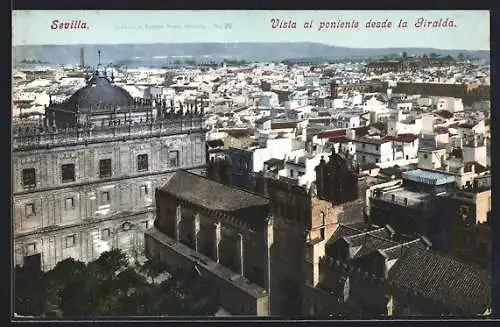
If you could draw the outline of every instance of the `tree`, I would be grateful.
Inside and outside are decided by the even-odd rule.
[[[144,273],[149,277],[151,278],[151,282],[153,283],[155,278],[159,276],[161,273],[166,272],[168,267],[166,265],[159,257],[160,256],[154,256],[154,257],[148,260],[141,266],[140,270]]]
[[[113,250],[102,253],[98,259],[90,264],[94,271],[102,277],[109,278],[114,275],[125,269],[128,265],[128,261],[127,256],[124,252],[118,249],[113,249]]]
[[[141,267],[128,266],[125,253],[120,250],[113,250],[104,253],[96,260],[86,265],[82,262],[69,259],[62,261],[52,270],[46,273],[33,271],[26,268],[16,268],[15,282],[16,292],[16,313],[23,315],[77,317],[117,316],[200,315],[213,315],[218,309],[217,300],[209,295],[214,293],[208,283],[193,271],[189,272],[173,271],[169,279],[159,284],[154,282],[155,277],[167,270],[167,266],[157,257],[149,260]],[[151,278],[151,282],[138,272],[145,272]]]
[[[92,291],[92,280],[81,279],[79,280],[74,280],[65,285],[60,294],[61,301],[60,308],[66,317],[74,317],[93,316],[92,307],[89,302]]]
[[[73,258],[68,258],[62,261],[61,261],[50,271],[44,274],[44,277],[46,285],[46,300],[49,306],[60,307],[61,299],[60,295],[66,285],[72,282],[84,279],[87,273],[87,267],[83,262],[74,260]]]
[[[135,287],[139,287],[145,285],[146,281],[144,277],[136,272],[132,267],[130,267],[119,273],[116,279],[116,283],[115,285],[118,289],[124,293],[127,293],[128,290]]]

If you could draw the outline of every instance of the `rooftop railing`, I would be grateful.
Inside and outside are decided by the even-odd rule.
[[[426,203],[425,199],[406,197],[392,193],[373,193],[372,198],[381,200],[382,201],[396,204],[397,205],[408,207],[424,209],[425,207],[425,203]]]
[[[47,148],[58,146],[73,145],[112,141],[125,141],[131,139],[147,137],[156,137],[170,135],[180,134],[193,131],[204,131],[203,119],[199,117],[188,118],[184,117],[163,121],[154,121],[139,123],[107,126],[92,126],[78,127],[63,129],[52,127],[35,126],[31,125],[27,126],[14,126],[13,149],[19,151],[34,149]]]

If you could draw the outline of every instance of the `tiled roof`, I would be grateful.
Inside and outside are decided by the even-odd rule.
[[[353,247],[361,246],[361,249],[355,254],[354,258],[358,258],[372,253],[380,249],[391,247],[397,244],[389,239],[390,235],[389,231],[385,228],[380,228],[367,232],[361,233],[346,237],[345,238],[349,243]]]
[[[327,244],[331,244],[342,238],[352,246],[363,246],[355,255],[353,260],[377,251],[389,260],[397,259],[396,263],[389,269],[388,280],[393,287],[415,293],[427,299],[445,304],[449,311],[460,313],[482,313],[491,306],[491,278],[488,272],[445,255],[427,249],[428,244],[422,239],[417,239],[403,244],[399,244],[388,239],[389,232],[387,228],[379,228],[367,233],[363,231],[363,225],[358,228],[354,228],[341,224]]]
[[[361,137],[357,137],[355,140],[356,142],[370,144],[378,145],[386,143],[391,141],[391,140],[383,138],[379,138]]]
[[[341,130],[337,130],[323,131],[319,132],[316,136],[320,139],[329,138],[346,136],[346,130],[344,129],[339,129]]]
[[[413,134],[400,134],[396,136],[386,136],[382,139],[389,141],[394,141],[399,142],[410,143],[414,141],[418,138],[418,136]]]
[[[330,117],[323,117],[319,118],[309,118],[309,122],[312,124],[319,124],[317,123],[329,124],[332,120],[332,118]]]
[[[327,244],[332,244],[338,240],[339,239],[357,234],[362,233],[365,228],[370,228],[369,224],[362,222],[364,223],[359,223],[347,225],[340,224],[335,232],[332,236],[328,241]]]
[[[481,270],[452,258],[437,253],[433,251],[422,250],[415,247],[408,247],[403,253],[389,272],[389,281],[395,286],[417,292],[425,297],[436,300],[451,306],[457,307],[466,312],[482,313],[490,306],[491,296],[491,286],[490,275],[485,271]]]
[[[181,199],[201,206],[207,209],[228,212],[234,212],[251,207],[264,206],[269,206],[269,200],[255,194],[239,189],[230,187],[210,180],[204,177],[182,170],[176,172],[159,190],[170,194]]]
[[[295,121],[293,122],[272,122],[271,125],[271,129],[290,129],[297,128],[297,123],[299,123]]]
[[[361,137],[367,135],[369,133],[370,127],[371,126],[364,126],[360,127],[354,128],[355,132],[355,134],[357,137]]]
[[[241,129],[222,129],[218,131],[223,132],[224,132],[228,134],[230,136],[235,137],[233,138],[248,137],[254,135],[254,133],[252,129],[243,129],[239,128]]]

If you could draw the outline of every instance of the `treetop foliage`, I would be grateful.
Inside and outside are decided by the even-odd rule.
[[[22,267],[15,267],[15,312],[20,315],[45,317],[56,316],[65,318],[111,316],[185,316],[190,315],[213,316],[218,309],[217,300],[211,297],[212,292],[210,286],[194,271],[182,271],[170,268],[157,258],[153,258],[138,266],[129,266],[126,254],[116,249],[104,253],[96,260],[87,264],[70,258],[61,261],[50,271],[42,272]],[[163,274],[169,277],[160,282],[157,278]]]

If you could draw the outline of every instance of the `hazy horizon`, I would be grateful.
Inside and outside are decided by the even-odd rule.
[[[96,46],[100,45],[105,46],[139,45],[157,45],[180,44],[187,44],[191,45],[198,44],[265,44],[316,44],[339,48],[359,49],[363,50],[364,49],[368,50],[373,49],[381,50],[400,49],[430,49],[448,51],[458,51],[460,50],[472,52],[480,52],[485,51],[490,52],[490,49],[482,49],[474,50],[458,48],[453,48],[449,49],[420,46],[406,47],[402,46],[380,47],[354,47],[340,46],[333,44],[328,44],[321,42],[304,42],[300,41],[294,42],[290,41],[274,42],[257,41],[239,42],[222,42],[212,41],[210,42],[164,42],[142,43],[138,42],[128,43],[84,43],[62,44],[23,44],[13,45],[13,47],[32,46]]]

